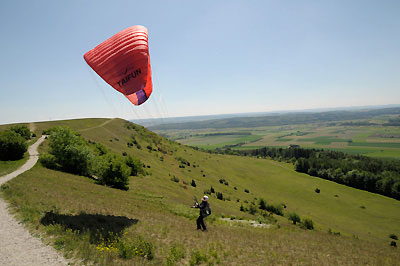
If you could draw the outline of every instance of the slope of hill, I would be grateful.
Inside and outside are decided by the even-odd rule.
[[[35,123],[37,134],[56,125],[66,125],[77,131],[87,140],[101,143],[117,154],[127,153],[141,159],[149,175],[130,178],[130,190],[123,191],[98,185],[89,178],[47,169],[39,165],[8,183],[2,190],[1,195],[9,201],[21,219],[35,232],[39,232],[58,249],[63,250],[64,254],[106,265],[166,265],[183,264],[260,265],[283,264],[353,265],[358,264],[381,265],[395,265],[400,259],[400,251],[390,246],[389,234],[400,235],[400,202],[386,197],[351,188],[295,172],[292,165],[262,159],[204,153],[165,139],[141,127],[120,119],[82,119],[76,120]],[[224,200],[218,200],[215,193],[211,194],[210,201],[213,213],[208,219],[209,233],[195,231],[196,210],[190,208],[193,196],[201,197],[211,186],[223,195]],[[285,217],[259,212],[255,215],[240,211],[241,206],[249,208],[261,198],[274,205],[283,203]],[[286,217],[289,212],[296,212],[302,218],[311,218],[315,225],[315,231],[305,230],[290,223]],[[269,228],[254,228],[241,223],[222,221],[221,217],[249,219],[272,224]],[[113,244],[99,241],[99,232],[117,234],[123,232],[118,250],[113,250]],[[142,261],[140,252],[129,256],[120,249],[140,248],[150,258],[148,250],[153,251],[154,259]],[[132,135],[140,145],[127,146],[132,140]],[[41,151],[47,150],[46,142]],[[190,185],[194,179],[196,187]],[[316,187],[320,189],[320,193],[315,192]]]

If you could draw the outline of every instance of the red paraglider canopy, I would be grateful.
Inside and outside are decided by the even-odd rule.
[[[133,104],[138,105],[142,104],[148,99],[152,92],[152,82],[150,61],[148,45],[148,32],[146,27],[142,26],[132,26],[114,35],[91,50],[84,54],[84,59],[93,70],[111,86],[126,96]]]

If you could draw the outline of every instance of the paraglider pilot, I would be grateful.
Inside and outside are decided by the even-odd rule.
[[[208,196],[204,195],[206,196],[203,196],[202,201],[200,204],[197,202],[195,202],[194,206],[191,207],[194,208],[199,208],[200,210],[200,214],[196,222],[197,222],[197,230],[208,231],[204,222],[204,218],[205,218],[211,214],[211,210],[208,201]]]

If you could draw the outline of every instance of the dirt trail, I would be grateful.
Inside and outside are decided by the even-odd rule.
[[[77,131],[82,132],[90,130],[97,128],[98,128],[102,127],[106,125],[115,119],[116,118],[111,118],[113,119],[110,119],[104,122],[99,125],[92,127],[79,130]]]
[[[68,263],[62,255],[57,253],[55,249],[42,243],[39,239],[32,236],[26,228],[15,220],[12,215],[8,211],[8,207],[5,201],[0,198],[0,265],[5,266],[15,266],[50,265],[48,266],[68,265]],[[37,148],[44,140],[46,136],[42,136],[37,142],[30,146],[28,150],[30,157],[26,163],[17,170],[7,175],[0,178],[0,185],[1,185],[22,173],[32,168],[38,160],[38,153]]]

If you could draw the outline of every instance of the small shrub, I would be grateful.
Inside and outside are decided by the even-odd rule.
[[[301,224],[301,227],[304,229],[312,230],[314,229],[314,225],[312,220],[308,218],[306,218],[306,220],[305,218]]]
[[[209,259],[205,251],[201,250],[197,250],[191,253],[191,258],[189,262],[190,266],[200,265],[200,264],[208,262],[208,258]]]
[[[396,241],[391,241],[390,246],[397,247],[397,245]]]
[[[258,203],[259,207],[259,209],[264,210],[266,210],[267,209],[267,205],[266,201],[262,198],[260,198]]]
[[[246,210],[242,204],[241,203],[240,210],[240,211],[245,212]]]
[[[54,169],[54,170],[59,168],[59,165],[57,164],[56,157],[54,155],[50,154],[41,154],[39,160],[41,164],[45,167],[49,169]]]
[[[398,240],[398,238],[396,234],[391,234],[390,233],[389,238],[396,240]]]
[[[237,187],[235,185],[234,189],[237,190]]]
[[[143,239],[143,237],[139,236],[132,240],[123,238],[118,243],[118,250],[121,257],[126,259],[130,259],[136,256],[142,257],[151,261],[154,257],[153,244]]]
[[[246,189],[244,189],[244,192],[249,193],[249,191],[246,187]]]
[[[100,143],[95,143],[95,150],[94,150],[97,155],[101,156],[107,154],[108,152],[105,146]]]
[[[216,195],[217,199],[222,200],[223,200],[223,194],[220,192],[216,192]]]
[[[191,184],[192,187],[196,187],[197,186],[195,180],[192,179]]]
[[[171,178],[171,181],[173,181],[177,183],[179,182],[179,178],[178,178],[174,176]]]
[[[275,205],[269,204],[266,206],[266,210],[270,212],[278,215],[283,216],[283,209],[282,205]]]
[[[143,163],[137,158],[131,156],[127,156],[125,159],[125,164],[132,169],[130,175],[133,176],[137,176],[140,174],[145,174],[145,170],[143,168]]]
[[[289,213],[288,216],[288,220],[292,222],[295,226],[297,224],[295,223],[300,223],[301,221],[301,219],[299,215],[293,212],[294,213]]]
[[[367,208],[363,205],[359,207],[362,209],[366,209]]]
[[[215,193],[215,191],[213,187],[211,185],[210,192],[211,193]]]
[[[99,178],[98,182],[103,185],[105,185],[114,188],[125,190],[129,190],[129,177],[131,173],[131,168],[126,165],[125,161],[116,156],[106,155],[97,160],[96,169],[96,174]]]
[[[318,188],[316,188],[315,191],[316,193],[320,193],[320,189]]]
[[[127,156],[127,154],[124,150],[124,152],[122,152],[122,156],[125,156],[123,157]]]
[[[0,188],[2,190],[0,191],[4,191],[8,189],[9,189],[9,185],[6,183],[4,184],[2,184]]]
[[[252,215],[256,214],[257,213],[257,209],[255,205],[255,204],[252,203],[252,205],[251,203],[248,209],[248,212]]]
[[[168,256],[165,264],[163,265],[168,266],[175,266],[179,261],[185,257],[185,250],[182,244],[173,244],[169,250]]]

